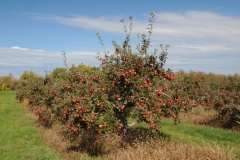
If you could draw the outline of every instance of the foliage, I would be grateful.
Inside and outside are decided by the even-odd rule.
[[[162,51],[161,55],[157,55],[157,50],[156,48],[152,54],[148,52],[150,45],[150,36],[152,32],[154,14],[150,14],[150,20],[149,35],[139,34],[138,36],[142,38],[142,44],[137,45],[138,53],[133,53],[130,42],[130,38],[132,26],[132,18],[129,16],[130,26],[129,25],[130,33],[126,33],[126,38],[121,46],[117,42],[113,41],[113,45],[115,48],[115,53],[110,55],[104,52],[104,56],[99,55],[98,59],[102,61],[102,69],[106,74],[106,94],[108,98],[107,102],[111,107],[111,111],[113,107],[114,114],[120,123],[119,122],[118,131],[126,132],[127,128],[131,127],[143,121],[147,122],[152,129],[159,130],[159,126],[161,117],[168,115],[172,116],[177,124],[178,111],[180,111],[181,107],[173,95],[172,95],[169,81],[171,81],[175,79],[170,69],[166,70],[164,68],[167,56],[167,45],[164,50],[161,45]],[[128,118],[137,118],[139,119],[135,122],[128,124]],[[103,46],[102,40],[99,34],[97,34],[100,42]],[[124,19],[120,21],[124,23]],[[124,25],[124,32],[126,29]]]
[[[196,72],[190,71],[192,72],[181,74],[179,72],[175,74],[178,82],[178,86],[185,88],[185,93],[191,95],[194,99],[196,106],[201,106],[205,108],[205,110],[209,110],[213,109],[217,111],[217,114],[215,115],[218,119],[223,125],[223,127],[230,128],[240,126],[239,121],[240,123],[240,109],[239,111],[240,103],[240,87],[239,89],[240,83],[240,77],[237,73],[231,76],[221,75],[216,75],[212,73],[206,74],[200,72]]]
[[[16,82],[17,81],[11,73],[7,76],[0,76],[0,91],[6,91],[15,90],[15,86]]]
[[[19,79],[21,80],[25,80],[33,78],[39,78],[40,76],[36,73],[35,73],[32,71],[24,71],[20,77]]]
[[[49,75],[49,76],[54,79],[57,78],[61,78],[59,77],[64,76],[64,74],[66,71],[66,69],[64,68],[57,68],[53,70]]]

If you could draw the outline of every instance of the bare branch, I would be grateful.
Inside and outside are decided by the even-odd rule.
[[[142,122],[144,120],[142,119],[138,119],[138,120],[127,125],[128,127],[129,128],[134,126]]]

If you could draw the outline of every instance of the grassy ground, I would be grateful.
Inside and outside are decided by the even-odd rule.
[[[180,140],[184,142],[191,142],[196,143],[199,145],[205,144],[206,142],[213,145],[217,144],[223,147],[226,146],[232,147],[236,149],[236,153],[240,153],[240,133],[226,130],[218,128],[214,128],[209,126],[195,125],[194,124],[182,123],[178,125],[174,126],[172,121],[166,119],[162,121],[162,130],[163,130],[165,134],[169,134],[170,135],[172,140]]]
[[[64,138],[60,133],[61,127],[58,125],[54,125],[50,128],[47,129],[41,126],[36,127],[36,124],[34,118],[27,108],[18,103],[14,100],[15,94],[14,92],[0,92],[0,160],[11,159],[72,159],[86,159],[84,160],[93,159],[120,159],[132,159],[130,160],[139,159],[203,159],[240,159],[240,133],[207,126],[197,125],[190,122],[192,120],[197,121],[197,116],[188,115],[187,121],[178,125],[173,125],[173,120],[169,119],[163,119],[162,126],[163,135],[170,137],[170,141],[166,140],[149,139],[146,143],[138,139],[145,136],[141,129],[146,130],[147,124],[142,123],[135,128],[140,132],[136,132],[124,141],[118,135],[112,135],[96,141],[92,141],[92,137],[87,135],[86,137],[79,138],[75,143],[71,143]],[[98,154],[95,152],[105,152],[106,148],[109,152],[106,154]],[[92,159],[91,156],[98,156]],[[124,147],[120,147],[124,143]]]
[[[239,160],[240,158],[240,132],[233,131],[229,130],[225,130],[220,128],[215,128],[210,126],[198,125],[192,123],[184,122],[181,123],[177,125],[174,125],[172,119],[163,119],[161,122],[161,128],[164,134],[168,135],[170,137],[170,141],[173,142],[181,142],[185,144],[195,145],[204,147],[207,143],[210,147],[218,146],[222,148],[223,149],[232,149],[237,156]],[[147,127],[148,125],[143,123],[136,126],[139,127]],[[194,113],[192,117],[195,117]]]
[[[20,159],[27,160],[25,159],[36,160],[34,159],[43,160],[52,159],[50,160],[58,159],[62,158],[58,155],[51,149],[46,146],[41,136],[37,130],[35,126],[34,121],[31,117],[27,116],[28,112],[27,108],[23,107],[21,104],[16,102],[14,98],[15,98],[15,92],[0,92],[0,160],[16,160]]]

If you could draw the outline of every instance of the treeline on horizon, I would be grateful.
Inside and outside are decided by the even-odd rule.
[[[0,91],[14,91],[17,84],[19,80],[27,79],[31,77],[46,78],[46,77],[55,79],[56,78],[60,78],[67,72],[77,72],[81,70],[88,74],[89,74],[96,71],[101,72],[101,69],[97,67],[93,67],[82,64],[81,64],[77,66],[72,65],[69,69],[56,67],[54,70],[47,74],[43,77],[36,73],[32,71],[24,71],[19,78],[14,77],[14,76],[11,72],[9,75],[5,76],[0,76]],[[230,83],[236,86],[240,92],[240,74],[236,73],[232,75],[217,74],[211,73],[206,73],[199,71],[191,71],[187,72],[182,70],[178,70],[180,71],[174,72],[176,78],[182,78],[184,77],[188,79],[191,77],[196,77],[200,79],[205,83],[215,86],[221,84],[228,84]]]

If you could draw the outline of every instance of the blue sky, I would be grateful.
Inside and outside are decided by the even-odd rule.
[[[119,19],[125,18],[127,26],[128,18],[131,14],[133,18],[132,44],[134,49],[137,42],[141,42],[136,39],[136,33],[147,33],[149,12],[154,12],[155,16],[155,22],[153,28],[153,34],[151,35],[152,45],[150,52],[155,48],[160,48],[158,44],[169,44],[168,57],[166,68],[170,68],[174,71],[182,70],[187,71],[202,71],[206,73],[229,74],[240,73],[240,0],[194,0],[130,0],[87,0],[60,0],[0,0],[0,75],[7,75],[11,72],[14,76],[18,77],[26,70],[32,70],[38,74],[43,75],[57,67],[64,67],[61,53],[65,50],[67,58],[67,62],[69,66],[83,63],[87,65],[96,66],[100,64],[95,57],[97,56],[97,52],[103,52],[103,48],[98,42],[95,32],[100,32],[105,45],[106,50],[112,53],[113,49],[111,44],[111,40],[115,40],[120,44],[123,42],[125,34]]]

